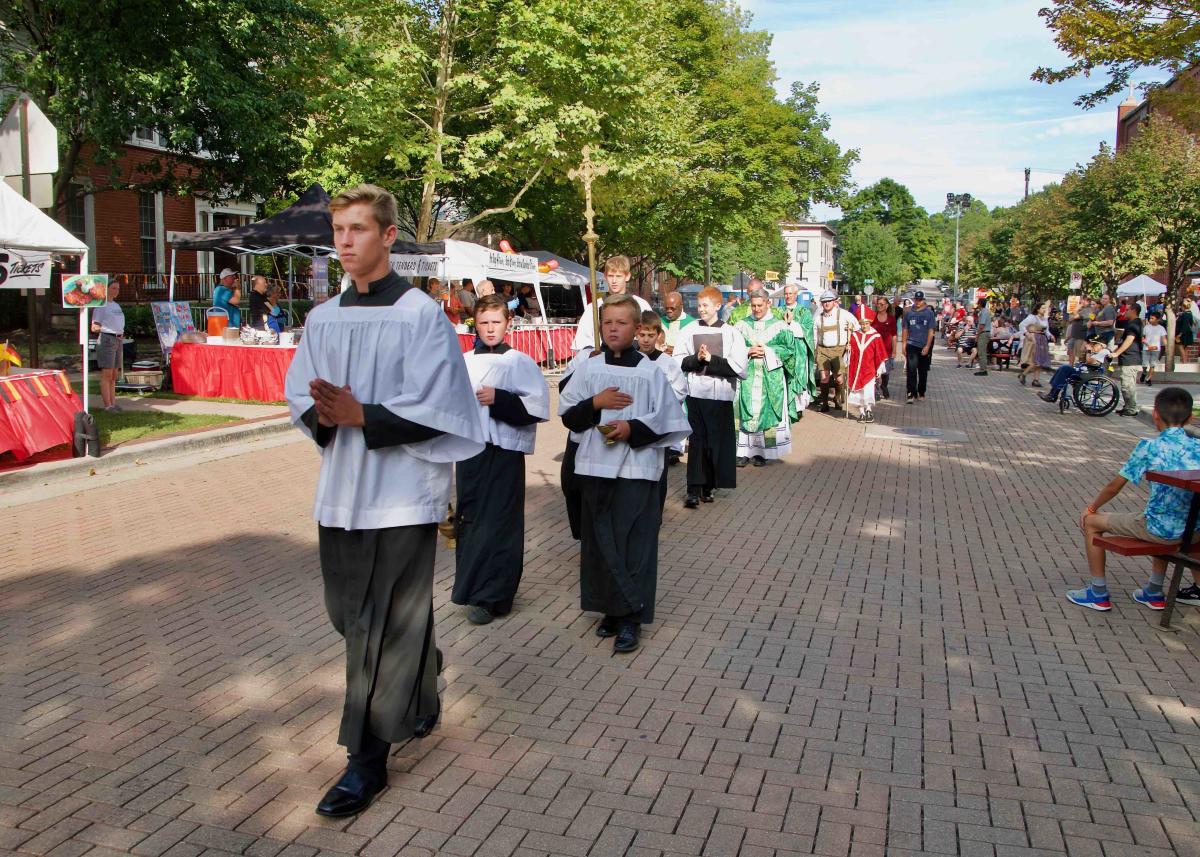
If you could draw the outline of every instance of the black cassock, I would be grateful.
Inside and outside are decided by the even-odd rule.
[[[686,401],[689,424],[692,432],[689,442],[687,457],[687,480],[689,493],[697,494],[717,488],[736,488],[736,433],[734,419],[733,402],[700,398],[689,396]]]
[[[495,615],[509,614],[520,582],[523,566],[525,483],[525,454],[488,443],[482,453],[456,465],[457,504],[456,513],[456,574],[451,599],[454,604],[487,606]],[[527,426],[538,422],[538,418],[529,414],[520,397],[509,391],[496,388],[495,403],[489,407],[491,418],[515,426]],[[511,347],[502,343],[493,352],[502,353]],[[488,348],[480,344],[475,352]]]

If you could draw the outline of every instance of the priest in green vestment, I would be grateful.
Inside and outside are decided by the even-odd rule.
[[[664,310],[665,314],[662,318],[664,334],[664,344],[662,350],[668,355],[673,355],[675,343],[681,329],[697,320],[685,312],[682,297],[677,291],[672,291],[663,298]]]
[[[815,328],[811,308],[797,299],[799,291],[797,286],[790,284],[784,287],[784,305],[778,312],[794,336],[794,371],[788,376],[789,398],[789,410],[792,422],[798,421],[807,407],[814,399],[817,388],[814,370],[815,360]]]
[[[755,466],[763,466],[768,459],[779,459],[791,450],[791,399],[788,378],[795,370],[795,337],[787,325],[773,313],[768,293],[762,287],[749,292],[750,315],[733,325],[746,341],[749,359],[746,379],[739,383],[735,412],[738,428],[737,463],[743,467],[752,460]]]

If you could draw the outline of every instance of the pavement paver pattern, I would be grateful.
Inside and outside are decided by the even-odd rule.
[[[342,643],[324,616],[311,506],[317,455],[303,441],[109,483],[8,508],[0,532],[0,853],[59,855],[595,855],[1059,855],[1200,855],[1200,696],[1193,615],[1178,634],[1159,634],[1126,594],[1144,578],[1144,566],[1124,559],[1111,564],[1116,608],[1106,615],[1075,608],[1061,594],[1085,575],[1075,522],[1079,508],[1115,470],[1145,426],[1136,421],[1059,415],[1004,372],[977,379],[938,356],[926,404],[878,406],[879,424],[966,432],[967,441],[869,438],[859,425],[810,412],[796,431],[796,450],[785,463],[739,471],[740,488],[693,512],[681,508],[683,468],[675,468],[661,544],[658,617],[635,656],[615,656],[578,609],[577,548],[566,528],[557,479],[562,427],[547,425],[528,464],[526,569],[515,613],[486,627],[471,626],[448,600],[454,556],[439,546],[435,593],[438,641],[447,654],[443,723],[432,736],[400,747],[390,761],[390,788],[361,817],[338,821],[318,819],[311,808],[344,766],[335,738],[342,694]],[[1132,491],[1115,506],[1135,510],[1144,494]]]

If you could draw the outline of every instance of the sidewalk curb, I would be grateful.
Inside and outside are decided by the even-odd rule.
[[[289,417],[283,416],[240,425],[218,428],[186,435],[119,446],[98,458],[84,457],[44,463],[26,469],[0,474],[0,491],[37,484],[46,484],[89,475],[93,469],[99,474],[135,464],[137,460],[160,461],[200,450],[242,443],[287,432],[294,426]]]

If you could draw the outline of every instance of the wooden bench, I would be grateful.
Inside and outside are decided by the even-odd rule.
[[[1169,628],[1184,567],[1194,570],[1200,568],[1200,562],[1190,558],[1200,555],[1200,542],[1192,544],[1188,547],[1186,556],[1180,553],[1180,543],[1160,543],[1146,541],[1130,537],[1116,536],[1098,536],[1093,539],[1093,545],[1103,548],[1107,552],[1129,557],[1170,557],[1174,563],[1174,568],[1166,594],[1166,605],[1160,625],[1165,628]]]

